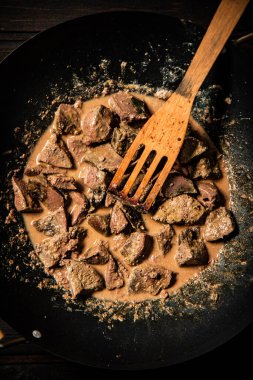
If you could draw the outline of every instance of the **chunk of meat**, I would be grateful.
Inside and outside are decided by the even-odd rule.
[[[136,122],[145,121],[149,116],[146,109],[145,103],[132,95],[122,91],[117,93],[110,96],[108,103],[109,105],[115,113],[119,115],[121,121],[132,123],[132,122]]]
[[[64,197],[57,191],[50,186],[49,186],[45,176],[40,174],[40,175],[36,176],[31,179],[30,178],[28,183],[29,193],[31,193],[34,198],[39,200],[51,211],[56,211],[60,207],[64,207]]]
[[[115,119],[113,114],[110,109],[102,105],[98,105],[90,110],[83,118],[81,122],[81,127],[83,131],[84,137],[83,135],[83,140],[87,146],[94,143],[99,143],[107,141],[111,137],[114,121]]]
[[[55,211],[61,207],[64,207],[64,198],[58,191],[54,189],[50,186],[48,186],[46,190],[46,195],[42,202],[50,211]]]
[[[211,211],[212,210],[216,207],[220,200],[220,197],[218,189],[214,183],[210,181],[199,181],[197,184],[198,192],[199,190],[199,195],[197,196],[197,200],[206,208]]]
[[[158,244],[158,246],[163,255],[167,254],[171,248],[172,244],[172,240],[175,233],[173,228],[169,225],[166,225],[168,226],[164,226],[158,233],[157,232],[154,236]]]
[[[76,190],[75,179],[72,177],[65,176],[61,174],[55,174],[51,175],[48,175],[47,177],[48,181],[51,185],[52,186],[58,188],[56,189],[65,190]]]
[[[201,141],[193,137],[186,137],[185,139],[179,155],[179,161],[183,164],[185,164],[189,162],[194,158],[199,156],[204,153],[207,149],[207,146]]]
[[[76,135],[81,133],[80,122],[80,114],[79,110],[72,105],[68,104],[62,104],[64,103],[60,104],[56,112],[55,113],[55,117],[53,123],[52,131],[58,135],[67,134],[72,134]]]
[[[28,180],[27,187],[28,187],[28,191],[32,198],[38,200],[42,202],[45,200],[47,193],[47,187],[48,185],[46,180],[44,176],[43,175],[39,175],[35,177],[32,177],[34,178]]]
[[[106,236],[110,235],[110,216],[109,214],[101,215],[97,214],[95,215],[91,215],[88,219],[88,224],[98,232]]]
[[[116,203],[116,198],[112,195],[109,193],[107,193],[105,200],[105,207],[109,207],[108,208],[112,206]]]
[[[210,241],[215,241],[224,238],[224,237],[229,235],[234,231],[235,227],[235,223],[233,218],[231,212],[224,207],[221,207],[211,212],[210,213],[207,217],[205,224],[204,235],[205,240]]]
[[[162,190],[162,194],[167,198],[172,198],[178,195],[183,194],[193,194],[197,193],[197,191],[192,181],[179,174],[170,174],[164,185]]]
[[[125,234],[121,233],[112,238],[111,244],[111,248],[113,252],[120,252],[122,248],[122,247],[126,242],[128,238]]]
[[[120,288],[124,286],[124,279],[117,262],[114,258],[110,255],[109,261],[105,272],[105,280],[106,288],[110,290],[116,289]]]
[[[94,268],[89,265],[79,261],[70,260],[70,261],[67,265],[67,274],[70,286],[72,297],[74,300],[78,296],[82,294],[90,294],[98,290],[102,290],[104,287],[104,282],[103,278]]]
[[[130,272],[130,271],[126,264],[117,258],[117,262],[119,269],[124,276],[125,278],[129,278]]]
[[[26,182],[14,176],[12,178],[12,183],[14,194],[14,204],[17,211],[24,212],[41,212],[42,210],[38,201],[34,198],[33,198],[29,192],[29,190],[28,186]]]
[[[153,217],[154,220],[164,223],[173,224],[173,223],[184,224],[188,224],[190,225],[199,222],[203,215],[204,215],[205,211],[204,207],[195,199],[188,195],[184,194],[178,196],[171,199],[166,200],[157,210]]]
[[[82,165],[81,169],[79,173],[79,178],[83,179],[83,182],[85,186],[87,186],[92,189],[106,188],[108,183],[108,175],[107,173],[103,171],[98,169],[95,165],[89,162],[83,162]]]
[[[82,137],[78,136],[71,136],[71,137],[67,139],[67,146],[72,156],[77,163],[80,164],[82,160],[82,158],[84,154],[88,148],[86,144],[84,142]]]
[[[85,195],[76,191],[72,191],[68,194],[71,200],[70,219],[72,227],[73,226],[79,224],[85,219],[88,212],[89,207],[89,203],[88,200]]]
[[[50,274],[53,276],[57,284],[58,285],[62,288],[68,291],[70,290],[69,282],[67,276],[67,270],[65,266],[64,267],[56,268],[52,269]]]
[[[51,135],[51,136],[44,146],[41,152],[38,154],[37,159],[40,162],[46,163],[57,167],[69,169],[72,168],[72,163],[63,143],[63,142],[59,143],[59,142],[56,135]]]
[[[202,238],[200,238],[200,229],[197,227],[188,228],[181,232],[178,238],[178,251],[175,258],[179,266],[189,266],[204,265],[208,263],[208,253],[206,247]]]
[[[43,233],[47,236],[53,236],[57,234],[60,234],[67,231],[68,226],[67,225],[67,220],[65,211],[63,207],[60,207],[60,208],[53,212],[48,214],[46,217],[36,220],[32,221],[32,225],[34,226],[36,230]]]
[[[107,242],[102,240],[96,240],[93,244],[85,253],[81,254],[81,261],[84,261],[89,264],[96,265],[102,265],[107,263],[109,259],[110,254],[109,253],[109,247]]]
[[[57,264],[63,259],[69,256],[73,252],[79,252],[81,248],[81,243],[84,237],[86,232],[83,228],[79,227],[71,227],[68,232],[53,236],[54,237],[44,239],[41,243],[35,245],[35,252],[45,267],[45,268],[49,268],[53,267]]]
[[[83,155],[82,162],[87,161],[93,163],[97,168],[101,170],[105,170],[110,172],[114,172],[118,168],[122,161],[122,157],[117,154],[113,149],[110,143],[106,143],[95,147],[91,147],[86,150]]]
[[[150,236],[145,233],[141,232],[133,232],[126,241],[122,248],[120,252],[124,257],[126,263],[132,266],[134,266],[142,262],[147,256],[150,252],[152,247],[152,240]]]
[[[144,268],[134,268],[129,278],[128,287],[129,293],[140,293],[144,292],[149,293],[153,295],[157,295],[163,289],[167,289],[171,285],[173,274],[170,270],[160,266],[152,266]]]
[[[122,209],[131,227],[134,231],[145,231],[146,229],[141,213],[129,206],[121,204]]]
[[[88,189],[87,193],[86,194],[90,204],[90,210],[88,211],[93,212],[98,207],[103,206],[103,202],[106,194],[106,189],[99,187],[101,188],[95,189]]]
[[[214,162],[210,159],[206,157],[202,157],[196,164],[189,167],[189,172],[191,176],[191,178],[196,179],[205,179],[212,178],[216,179],[221,177],[221,173],[218,162]]]
[[[58,168],[59,167],[54,167],[50,165],[45,165],[39,164],[34,167],[28,167],[25,169],[24,174],[29,177],[37,176],[40,174],[48,175],[53,174],[59,174],[66,175],[67,171],[66,169]]]
[[[125,229],[129,224],[127,218],[126,218],[121,205],[119,202],[116,202],[111,212],[110,225],[110,229],[112,234],[118,234],[123,231],[125,230]]]
[[[139,131],[139,129],[134,128],[128,125],[122,124],[119,128],[115,128],[113,131],[112,137],[111,144],[113,148],[119,155],[123,157],[126,153],[128,149],[137,135]]]
[[[189,173],[187,168],[186,166],[182,166],[182,165],[179,161],[178,159],[177,159],[174,164],[170,172],[170,174],[179,174],[183,175],[187,177]]]

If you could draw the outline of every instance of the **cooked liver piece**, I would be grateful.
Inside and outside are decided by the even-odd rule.
[[[76,191],[73,191],[69,192],[69,197],[71,200],[71,206],[70,215],[71,225],[73,226],[81,223],[85,218],[88,212],[89,207],[89,203],[88,200],[84,194]]]
[[[195,199],[188,195],[184,194],[173,198],[166,201],[160,206],[155,214],[154,213],[153,219],[160,222],[164,223],[173,224],[173,223],[186,224],[190,225],[198,222],[204,214],[205,210],[203,206]]]
[[[212,178],[216,179],[221,177],[221,172],[218,163],[213,163],[209,158],[203,157],[196,164],[189,167],[189,171],[192,179],[205,179]]]
[[[114,196],[109,193],[107,193],[105,200],[105,207],[109,207],[108,208],[112,206],[116,203],[116,200]]]
[[[77,163],[80,164],[82,160],[82,158],[84,154],[88,148],[86,144],[84,142],[82,137],[78,136],[73,136],[67,139],[67,146],[72,156]]]
[[[171,283],[173,274],[170,270],[160,266],[151,266],[144,268],[134,268],[129,278],[128,288],[130,293],[136,293],[145,292],[149,293],[153,295],[157,295],[161,290],[169,287]]]
[[[103,204],[102,203],[105,197],[106,193],[106,189],[101,187],[97,189],[88,189],[87,193],[86,194],[90,204],[90,210],[88,211],[93,212],[97,207],[101,206],[102,208]]]
[[[56,135],[51,135],[50,139],[48,140],[40,153],[38,154],[37,159],[40,162],[46,163],[57,167],[69,169],[72,168],[72,163],[69,156],[68,155],[62,142],[61,145],[58,141],[57,143],[57,139]]]
[[[158,244],[158,246],[163,255],[167,254],[171,248],[172,244],[172,239],[175,233],[173,228],[169,225],[166,225],[168,226],[164,226],[158,233],[157,232],[154,236]]]
[[[65,176],[61,174],[51,174],[53,175],[48,175],[47,178],[48,182],[54,187],[55,187],[61,190],[76,190],[75,179],[72,177]]]
[[[139,129],[137,129],[125,124],[121,124],[120,128],[115,128],[113,131],[112,137],[111,144],[113,148],[120,156],[124,156],[126,153],[131,144],[137,135],[139,131]]]
[[[43,175],[39,175],[35,177],[34,176],[31,180],[30,177],[27,184],[28,191],[33,200],[34,199],[38,200],[42,202],[46,199],[47,194],[47,190],[48,184],[45,177]]]
[[[80,114],[78,109],[69,104],[60,104],[60,105],[55,113],[55,116],[53,124],[52,131],[58,135],[67,134],[73,134],[75,135],[81,133],[80,122]]]
[[[111,137],[114,120],[114,116],[112,112],[106,106],[100,105],[89,110],[89,111],[83,118],[81,122],[81,127],[83,131],[83,140],[87,146],[94,143],[99,143],[107,141]]]
[[[71,290],[72,298],[76,298],[79,295],[83,293],[85,294],[89,294],[95,291],[100,290],[104,288],[104,281],[102,277],[94,268],[89,265],[82,262],[75,261],[71,259],[67,266],[67,274]]]
[[[205,207],[210,211],[214,209],[217,205],[218,204],[220,199],[219,192],[216,186],[213,182],[209,181],[199,181],[197,184],[198,192],[199,190],[199,195],[197,196],[197,200]]]
[[[87,161],[92,163],[98,168],[101,170],[105,170],[110,172],[114,172],[119,166],[121,164],[122,158],[122,157],[117,154],[113,149],[110,143],[105,143],[107,144],[102,144],[93,148],[91,147],[86,150],[83,155],[82,162]]]
[[[53,174],[60,174],[64,175],[68,172],[66,171],[68,170],[60,168],[51,166],[52,165],[44,165],[40,164],[34,167],[27,167],[24,172],[24,174],[30,177],[36,176],[40,174],[48,175]]]
[[[103,171],[98,169],[95,165],[89,162],[83,162],[82,165],[81,169],[79,173],[79,177],[83,180],[84,185],[94,190],[94,189],[98,189],[101,187],[106,187],[108,182],[108,177],[107,173]]]
[[[92,227],[98,232],[106,236],[110,235],[110,215],[106,214],[107,215],[100,215],[96,214],[98,215],[91,215],[88,219],[88,224]]]
[[[46,195],[45,199],[42,201],[45,206],[51,211],[55,211],[61,207],[64,207],[64,198],[58,191],[54,189],[50,186],[47,187]]]
[[[67,231],[67,220],[65,211],[63,207],[60,207],[60,208],[53,212],[48,214],[48,216],[44,217],[44,218],[32,221],[32,225],[36,228],[36,230],[43,233],[47,236],[53,236],[57,234],[60,234]]]
[[[70,290],[69,282],[67,276],[67,270],[65,266],[64,267],[56,268],[55,268],[49,271],[53,271],[51,273],[55,280],[58,285],[64,289],[68,291],[69,290]]]
[[[119,251],[123,248],[122,247],[126,242],[128,238],[129,237],[122,233],[119,234],[113,237],[111,244],[112,253],[113,252],[121,252]]]
[[[112,234],[118,234],[121,232],[125,230],[125,229],[129,224],[127,219],[122,209],[122,207],[120,202],[116,202],[116,203],[113,207],[112,211],[111,212],[110,225],[110,229]]]
[[[147,119],[148,115],[146,111],[145,103],[128,93],[121,91],[117,93],[110,96],[108,103],[114,112],[117,113],[122,121],[131,123],[134,122],[144,121]]]
[[[194,158],[201,155],[202,154],[207,150],[207,146],[201,141],[193,137],[186,137],[185,139],[179,155],[179,161],[183,164],[185,164],[189,162]]]
[[[133,230],[141,231],[145,231],[146,229],[141,213],[140,213],[132,207],[125,205],[122,204],[122,209],[127,219]]]
[[[17,211],[22,212],[41,212],[42,210],[38,201],[34,198],[33,198],[29,192],[29,188],[26,182],[14,176],[12,178],[12,183],[14,194],[14,204]]]
[[[208,263],[208,253],[206,247],[202,238],[200,238],[200,229],[197,227],[186,228],[183,232],[181,232],[178,238],[178,251],[175,258],[179,266],[190,266],[203,265]]]
[[[101,240],[95,240],[95,241],[91,247],[85,252],[80,256],[81,261],[84,261],[89,264],[98,265],[102,265],[107,263],[109,259],[110,254],[109,253],[109,247],[108,242]]]
[[[44,239],[40,244],[35,244],[35,252],[45,267],[45,268],[49,268],[53,267],[66,257],[69,256],[71,252],[79,252],[81,247],[81,242],[83,239],[85,234],[85,230],[80,227],[71,227],[68,232],[63,233],[59,235],[55,235],[54,237]]]
[[[221,207],[211,212],[210,213],[207,218],[205,223],[204,236],[205,240],[210,241],[215,241],[221,239],[230,234],[234,231],[235,227],[234,219],[233,218],[231,212],[224,207]]]
[[[130,271],[126,264],[122,261],[117,258],[117,262],[119,269],[124,276],[125,278],[129,278],[130,272]]]
[[[142,262],[150,252],[152,247],[152,241],[150,236],[145,233],[141,232],[133,232],[126,241],[122,248],[120,252],[124,257],[126,263],[132,266],[134,266]]]
[[[119,267],[118,264],[114,258],[110,255],[109,261],[106,268],[105,275],[105,280],[106,288],[110,290],[111,290],[123,287],[124,285],[124,279]]]
[[[170,174],[164,185],[162,190],[162,194],[167,198],[172,198],[178,195],[183,194],[193,194],[197,193],[197,191],[192,181],[179,174]]]

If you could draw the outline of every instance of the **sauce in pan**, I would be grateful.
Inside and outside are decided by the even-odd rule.
[[[146,293],[128,294],[128,288],[126,285],[118,289],[111,290],[105,289],[94,292],[93,296],[103,299],[123,301],[138,301],[151,298],[160,297],[166,297],[170,292],[175,291],[192,277],[207,267],[206,265],[196,266],[180,267],[176,262],[175,257],[178,247],[177,239],[180,232],[187,227],[181,226],[173,225],[175,232],[172,242],[172,247],[166,255],[162,255],[155,238],[152,251],[146,259],[138,265],[138,268],[144,268],[150,265],[160,265],[171,270],[176,274],[176,278],[172,286],[156,296]],[[110,250],[115,258],[123,262],[124,260],[123,256],[112,248],[115,235],[107,236],[102,235],[89,226],[86,219],[81,224],[87,231],[87,235],[84,240],[83,248],[83,252],[87,250],[97,238],[108,242]],[[42,205],[43,211],[40,213],[23,213],[24,221],[33,245],[41,242],[46,236],[42,233],[38,232],[32,224],[32,221],[45,217],[50,212]],[[229,209],[229,186],[223,160],[221,158],[219,162],[222,175],[221,179],[213,180],[223,197],[223,205]],[[37,159],[38,155],[41,151],[50,136],[51,125],[40,138],[30,156],[27,166],[32,168],[38,164]],[[164,225],[152,219],[150,214],[143,214],[143,218],[148,234],[152,236],[162,229]],[[163,103],[163,101],[154,97],[138,94],[134,94],[137,98],[144,100],[151,113],[155,112]],[[108,102],[109,96],[88,100],[82,104],[82,113],[84,114],[93,107],[101,104],[108,107]],[[215,259],[223,244],[222,240],[217,242],[205,242],[208,252],[209,258],[209,262]],[[81,166],[75,162],[75,168],[67,170],[67,176],[73,176],[85,193],[86,191],[81,178],[79,178],[79,174]],[[208,143],[208,137],[205,132],[193,119],[190,124],[193,131],[198,135],[200,139]],[[103,277],[107,264],[103,265],[92,265]],[[98,209],[94,214],[110,214],[110,208],[103,207]],[[135,268],[124,263],[130,272]],[[62,139],[66,141],[69,136],[63,135]],[[201,232],[204,226],[200,226]],[[127,283],[127,279],[125,276],[125,282]],[[23,179],[27,180],[26,175]]]

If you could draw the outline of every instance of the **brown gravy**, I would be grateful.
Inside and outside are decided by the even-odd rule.
[[[177,236],[181,230],[185,228],[180,226],[173,226],[176,233],[173,239],[173,245],[168,255],[162,256],[155,240],[152,253],[139,267],[145,267],[151,264],[161,265],[171,270],[177,274],[176,280],[173,286],[166,290],[167,294],[175,291],[185,283],[192,277],[204,269],[206,266],[183,267],[179,267],[174,259],[177,249]],[[156,297],[146,293],[140,294],[128,294],[126,285],[122,288],[113,290],[104,290],[93,293],[94,297],[115,301],[140,301],[142,300],[162,297],[158,295]],[[42,213],[36,215],[27,213],[23,214],[25,224],[31,240],[32,244],[40,243],[46,236],[39,232],[30,224],[34,220],[39,219],[47,215],[48,211],[45,208]],[[83,250],[89,248],[96,239],[102,239],[108,241],[111,248],[113,236],[106,237],[101,235],[89,226],[86,220],[80,225],[88,230],[87,236],[84,240],[84,245]],[[39,163],[36,160],[45,143],[49,139],[51,125],[41,137],[37,143],[28,161],[27,166],[32,167]],[[225,206],[229,209],[229,185],[224,166],[224,162],[221,160],[220,164],[223,175],[221,179],[214,181],[225,199]],[[155,112],[163,103],[163,101],[154,97],[137,94],[133,94],[137,97],[145,101],[151,113]],[[152,236],[161,229],[163,225],[151,219],[150,215],[144,214],[143,217],[147,229],[147,233]],[[102,104],[108,107],[108,96],[96,98],[83,103],[83,113],[97,105]],[[206,242],[210,261],[214,260],[224,244],[221,242]],[[200,125],[195,120],[190,120],[192,129],[198,133],[200,137],[207,141],[208,137]],[[69,170],[68,174],[74,177],[81,185],[82,183],[78,176],[79,170],[75,169]],[[96,265],[95,267],[102,275],[105,270],[105,265]],[[110,212],[109,208],[98,209],[97,213],[101,214]],[[122,256],[113,251],[114,256],[122,260]],[[64,135],[62,138],[67,139]],[[129,267],[130,271],[133,268]]]

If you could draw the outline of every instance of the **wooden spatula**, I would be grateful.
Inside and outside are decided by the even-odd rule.
[[[154,113],[141,130],[133,142],[126,154],[113,179],[109,187],[109,191],[119,197],[128,204],[137,206],[145,212],[149,210],[155,200],[177,157],[184,140],[187,128],[188,122],[194,99],[199,89],[234,28],[247,5],[250,0],[222,0],[196,53],[182,81],[176,90],[158,111]],[[153,152],[154,157],[134,195],[128,196],[137,177],[151,152]],[[120,185],[124,179],[124,175],[136,153],[141,146],[143,151],[132,171],[122,190]],[[152,178],[152,188],[145,200],[142,203],[140,200],[143,192],[151,182]],[[159,175],[153,176],[159,164],[161,169]]]

